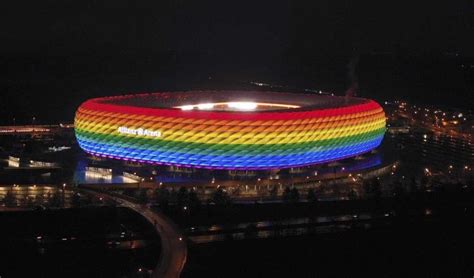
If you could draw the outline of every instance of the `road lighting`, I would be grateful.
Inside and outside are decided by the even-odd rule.
[[[65,191],[66,183],[63,183],[62,188],[62,195],[61,193],[62,201],[61,199],[62,203],[63,208],[65,205]]]
[[[427,175],[427,176],[431,175],[431,173],[429,169],[427,168],[424,169],[425,175]]]

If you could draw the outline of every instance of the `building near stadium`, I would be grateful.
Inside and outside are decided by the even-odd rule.
[[[240,170],[259,170],[298,167],[329,162],[359,155],[370,151],[380,145],[385,131],[385,115],[381,106],[372,100],[360,98],[273,92],[239,91],[188,91],[184,92],[167,92],[98,98],[86,101],[77,110],[75,120],[75,131],[78,143],[83,150],[93,155],[144,163],[215,169]]]

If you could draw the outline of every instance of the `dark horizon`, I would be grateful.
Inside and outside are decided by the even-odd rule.
[[[18,63],[13,59],[8,64],[9,71],[0,78],[2,125],[13,124],[13,117],[17,123],[30,123],[32,117],[36,117],[38,123],[71,122],[78,106],[87,98],[143,92],[207,89],[241,89],[262,90],[262,88],[250,85],[251,81],[268,83],[282,86],[301,91],[306,88],[333,92],[337,95],[344,95],[354,78],[358,84],[357,96],[371,98],[381,102],[398,99],[407,100],[416,104],[428,104],[465,109],[471,109],[474,102],[472,94],[473,87],[474,61],[455,57],[443,56],[429,59],[433,56],[416,56],[387,54],[355,55],[336,56],[312,61],[271,61],[263,66],[255,66],[244,63],[231,65],[217,63],[213,65],[199,63],[204,59],[200,55],[189,56],[183,59],[167,56],[157,59],[160,66],[154,67],[156,62],[145,59],[137,60],[111,57],[97,61],[90,57],[49,60],[47,59]],[[352,75],[349,64],[355,57],[359,57]],[[90,68],[89,62],[95,62],[95,67]]]

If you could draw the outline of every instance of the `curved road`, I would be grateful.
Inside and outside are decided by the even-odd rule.
[[[187,256],[187,249],[185,239],[177,227],[170,219],[160,212],[154,211],[143,205],[137,204],[124,198],[118,194],[100,192],[95,190],[81,188],[80,191],[98,196],[115,202],[125,207],[127,207],[137,212],[147,219],[149,222],[153,224],[161,239],[162,250],[157,266],[152,273],[152,277],[163,277],[170,278],[179,277],[182,270],[183,270]]]

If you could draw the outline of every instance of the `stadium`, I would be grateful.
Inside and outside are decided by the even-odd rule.
[[[87,100],[78,108],[75,118],[75,133],[80,147],[91,155],[142,163],[179,166],[197,168],[235,170],[268,170],[307,166],[339,160],[369,152],[380,145],[385,132],[385,115],[382,107],[373,100],[351,97],[342,97],[310,94],[252,91],[187,91],[183,92],[165,92],[98,98]]]

